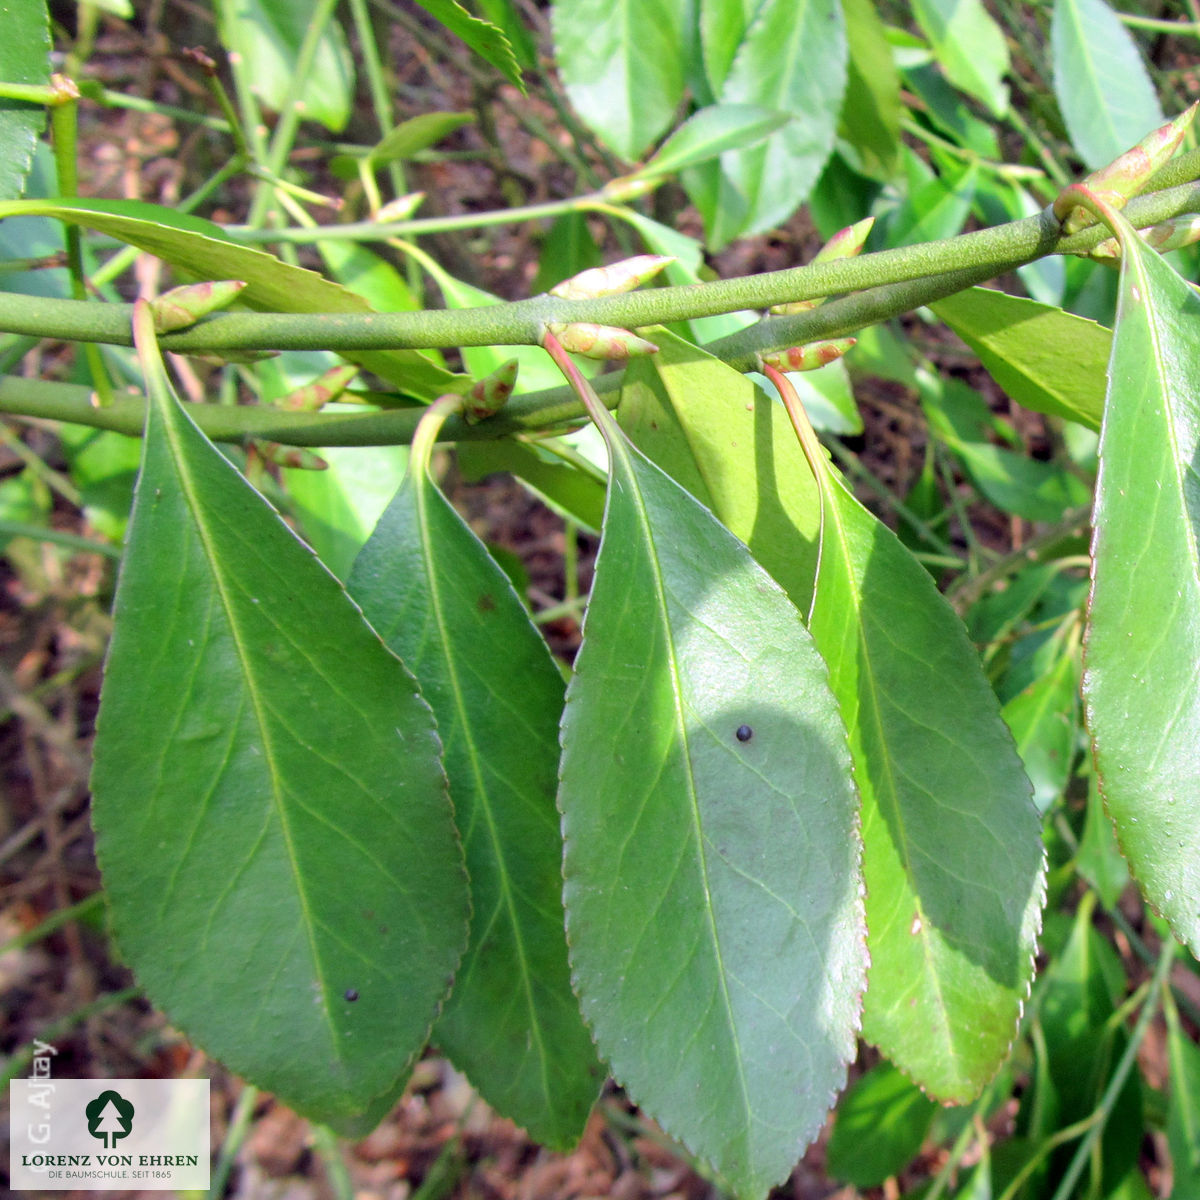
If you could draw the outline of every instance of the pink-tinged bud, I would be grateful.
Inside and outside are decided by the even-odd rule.
[[[469,389],[463,398],[462,416],[470,424],[476,424],[494,415],[502,409],[513,392],[518,374],[519,362],[514,358],[504,363],[484,379],[477,382]]]
[[[152,301],[151,305],[156,333],[163,334],[188,327],[206,315],[228,307],[247,285],[244,281],[226,280],[222,281],[210,281],[173,288]]]
[[[593,323],[548,323],[547,330],[552,333],[566,350],[591,358],[603,360],[624,360],[628,358],[658,353],[658,346],[626,330]]]
[[[812,263],[817,263],[857,256],[861,251],[875,221],[875,217],[868,217],[837,232],[818,252],[813,258]],[[826,297],[810,299],[771,306],[769,312],[778,315],[792,315],[811,310],[825,302]]]
[[[857,338],[850,337],[815,342],[802,346],[793,347],[781,352],[759,356],[760,362],[765,366],[769,366],[784,372],[799,372],[819,369],[844,356],[856,343]]]
[[[586,270],[562,282],[550,289],[549,294],[565,299],[584,300],[625,293],[635,289],[661,272],[667,265],[676,260],[673,256],[651,255],[640,255],[603,267]]]
[[[1200,216],[1190,216],[1172,219],[1137,232],[1147,244],[1161,253],[1166,253],[1200,241]],[[1089,252],[1088,257],[1100,260],[1114,260],[1120,258],[1119,241],[1114,237],[1101,242]]]
[[[351,364],[340,364],[328,370],[315,380],[292,391],[274,401],[275,406],[288,411],[311,412],[319,411],[324,405],[336,399],[360,371],[358,366]]]
[[[372,219],[378,223],[390,223],[408,220],[423,202],[426,196],[426,192],[415,192],[392,200],[380,207],[373,215]]]
[[[1200,102],[1196,102],[1183,112],[1145,137],[1142,141],[1109,164],[1088,176],[1082,183],[1104,201],[1115,208],[1122,208],[1129,199],[1140,193],[1152,177],[1173,156],[1193,121]],[[1060,194],[1054,205],[1054,212],[1063,223],[1064,233],[1073,233],[1095,222],[1095,217],[1085,209],[1073,205]]]
[[[262,459],[280,466],[293,469],[316,470],[328,470],[328,462],[312,451],[301,447],[285,446],[275,442],[268,442],[254,439],[251,444]]]
[[[81,94],[77,83],[69,77],[60,73],[53,73],[50,77],[50,87],[54,97],[52,103],[56,106],[67,104],[80,99]]]

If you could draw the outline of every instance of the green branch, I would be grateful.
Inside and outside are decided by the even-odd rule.
[[[1109,235],[1097,226],[1065,238],[1049,210],[1034,217],[940,241],[740,278],[680,287],[665,287],[591,300],[569,301],[546,295],[485,308],[368,314],[229,313],[209,317],[187,330],[162,338],[163,350],[190,352],[230,349],[326,349],[340,351],[539,343],[543,327],[549,322],[595,322],[629,329],[899,284],[917,284],[903,294],[908,308],[946,294],[947,282],[930,277],[949,276],[956,288],[993,277],[1048,254],[1086,251]],[[130,306],[0,294],[0,332],[130,345]],[[1200,185],[1190,184],[1147,195],[1129,204],[1127,214],[1137,225],[1150,225],[1200,207]],[[786,320],[793,324],[765,322],[747,335],[744,343],[797,336],[829,336],[830,305]],[[904,309],[874,302],[865,304],[862,313],[891,315]],[[847,332],[870,322],[841,308]]]

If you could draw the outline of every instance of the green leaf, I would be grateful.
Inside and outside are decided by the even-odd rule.
[[[367,157],[372,164],[378,166],[406,159],[440,141],[454,131],[475,120],[474,114],[465,112],[427,112],[405,121],[394,127],[369,153]]]
[[[705,74],[713,95],[719,95],[748,28],[760,6],[759,0],[700,0],[699,26]]]
[[[1073,145],[1090,171],[1103,167],[1165,121],[1163,111],[1135,41],[1105,0],[1055,0],[1051,29],[1054,91]]]
[[[615,152],[629,161],[637,158],[670,124],[684,92],[683,47],[686,0],[556,0],[552,13],[556,58],[570,101],[591,129]]]
[[[1009,69],[1009,56],[1004,32],[990,15],[981,0],[914,0],[913,12],[921,28],[929,38],[938,61],[953,85],[982,101],[996,117],[1003,117],[1008,109],[1008,90],[1002,79]]]
[[[748,104],[716,104],[702,109],[691,117],[668,138],[649,161],[635,172],[635,178],[656,178],[708,161],[729,150],[752,146],[793,121],[791,115]]]
[[[755,147],[725,152],[719,160],[687,171],[682,179],[690,197],[701,211],[712,249],[719,249],[737,236],[764,231],[786,220],[809,194],[830,154],[847,78],[847,43],[841,7],[837,0],[763,0],[749,25],[718,97],[722,104],[750,104],[793,115],[796,119]]]
[[[933,312],[962,338],[1009,396],[1030,410],[1068,419],[1098,430],[1102,411],[1105,371],[1112,343],[1109,329],[1051,306],[988,289],[972,288],[932,304]]]
[[[491,65],[524,94],[526,90],[513,49],[504,33],[490,22],[473,16],[456,0],[414,0],[453,34],[459,38],[475,53]]]
[[[27,85],[45,85],[50,81],[50,44],[46,0],[3,0],[0,4],[0,23],[5,31],[0,43],[0,79],[7,83]],[[0,200],[20,196],[33,160],[34,149],[45,123],[45,109],[40,105],[0,99]]]
[[[1093,524],[1093,583],[1089,604],[1084,683],[1085,711],[1105,805],[1114,821],[1119,843],[1146,898],[1194,953],[1200,952],[1200,679],[1195,667],[1200,660],[1200,475],[1200,401],[1191,382],[1200,374],[1200,297],[1159,255],[1147,248],[1118,213],[1113,216],[1123,233],[1120,295],[1099,453],[1100,459]]]
[[[911,191],[889,220],[886,237],[889,248],[952,237],[960,233],[969,215],[979,172],[974,161],[947,172],[944,176],[933,178]]]
[[[476,5],[485,19],[501,30],[511,46],[514,55],[521,69],[536,69],[538,61],[538,51],[535,39],[514,6],[513,0],[476,0]]]
[[[839,1102],[827,1150],[827,1169],[832,1178],[862,1188],[882,1185],[886,1179],[899,1173],[919,1152],[939,1107],[891,1064],[884,1062],[877,1065],[856,1080]]]
[[[819,507],[818,491],[781,405],[753,382],[714,357],[657,327],[650,334],[660,353],[627,364],[619,411],[620,424],[640,450],[711,511],[738,537],[802,612],[808,608],[816,566]]]
[[[760,1195],[786,1175],[817,1130],[852,1057],[864,965],[854,800],[845,737],[821,662],[794,606],[726,528],[631,445],[604,410],[596,411],[611,457],[611,483],[593,589],[563,721],[560,802],[563,814],[568,931],[575,982],[598,1046],[634,1099],[667,1130],[713,1166],[741,1196]]]
[[[933,1096],[956,1103],[968,1100],[996,1073],[1012,1042],[1030,984],[1045,884],[1039,823],[1019,757],[964,629],[925,571],[890,530],[863,508],[831,466],[800,413],[797,424],[821,492],[822,512],[819,564],[808,628],[830,669],[830,680],[848,730],[863,813],[864,869],[871,964],[863,1021],[863,1034]]]
[[[554,800],[558,760],[557,731],[563,703],[563,679],[504,573],[428,477],[427,460],[436,431],[425,429],[414,442],[409,474],[355,563],[349,589],[384,640],[418,672],[446,748],[446,769],[467,859],[473,910],[470,942],[456,983],[435,1031],[435,1039],[493,1107],[526,1128],[536,1139],[562,1150],[578,1140],[603,1076],[570,985],[562,901],[562,846]]]
[[[531,293],[537,295],[548,291],[562,281],[588,269],[600,266],[603,260],[600,249],[589,229],[587,213],[571,212],[556,217],[542,243],[537,274],[530,288]]]
[[[321,1121],[354,1115],[396,1084],[420,1051],[465,943],[468,895],[432,717],[407,670],[382,644],[337,583],[198,430],[172,394],[143,307],[139,341],[150,399],[140,479],[119,584],[98,724],[92,785],[97,847],[118,944],[148,994],[201,1047],[302,1113]]]
[[[1063,795],[1075,757],[1079,733],[1078,698],[1080,667],[1077,644],[1065,646],[1049,672],[1041,676],[1005,704],[1002,714],[1012,733],[1033,788],[1034,803],[1040,813],[1044,813]]]
[[[1167,1047],[1170,1088],[1167,1118],[1167,1136],[1171,1159],[1173,1184],[1171,1195],[1174,1200],[1186,1200],[1200,1192],[1200,1050],[1181,1026],[1175,1006],[1172,1002],[1165,1005],[1168,1026]]]
[[[842,0],[849,52],[847,82],[838,131],[858,152],[863,170],[872,177],[887,180],[895,175],[899,166],[900,126],[903,109],[900,98],[900,80],[882,23],[871,0]]]
[[[374,311],[363,298],[313,272],[287,264],[265,252],[240,245],[228,239],[221,228],[211,222],[159,206],[133,201],[77,200],[28,200],[0,202],[0,219],[12,216],[48,216],[110,235],[157,256],[199,279],[240,279],[249,284],[238,298],[256,309],[285,312],[362,313]],[[411,350],[357,351],[344,355],[424,400],[456,389],[456,382],[462,379],[436,364],[425,353]]]
[[[1127,864],[1116,842],[1111,822],[1105,811],[1093,771],[1089,776],[1089,786],[1085,821],[1076,858],[1076,870],[1096,891],[1102,904],[1110,910],[1117,904],[1130,878]]]
[[[222,0],[216,5],[222,41],[229,51],[240,54],[251,88],[268,107],[279,113],[289,98],[296,74],[300,49],[315,15],[318,0]],[[344,128],[352,111],[354,86],[353,63],[342,28],[331,19],[324,28],[303,90],[303,112],[336,133]]]

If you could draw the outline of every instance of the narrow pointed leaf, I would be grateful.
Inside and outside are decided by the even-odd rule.
[[[1167,1120],[1167,1134],[1172,1166],[1173,1186],[1171,1194],[1173,1200],[1184,1200],[1200,1192],[1200,1050],[1181,1026],[1173,1004],[1167,1005],[1168,1023],[1167,1052],[1169,1067],[1170,1089]]]
[[[739,1195],[759,1196],[787,1173],[819,1128],[853,1054],[864,962],[855,808],[845,737],[821,664],[797,611],[736,538],[629,443],[605,411],[596,412],[610,447],[611,481],[596,576],[563,722],[562,805],[569,937],[576,986],[600,1049],[628,1091],[664,1128],[713,1165]]]
[[[1100,169],[1140,140],[1147,133],[1164,122],[1163,111],[1135,41],[1105,0],[1055,0],[1051,29],[1054,90],[1073,145],[1090,170]]]
[[[1195,953],[1200,953],[1200,635],[1200,405],[1193,382],[1200,376],[1200,301],[1190,286],[1136,236],[1118,213],[1111,216],[1124,232],[1119,305],[1110,366],[1093,524],[1093,576],[1085,651],[1084,700],[1102,793],[1122,849],[1147,899]]]
[[[467,859],[473,910],[470,942],[454,988],[433,1036],[492,1106],[527,1129],[538,1140],[561,1150],[578,1140],[603,1076],[570,983],[562,901],[562,845],[555,802],[558,757],[557,732],[563,701],[563,679],[505,575],[428,476],[423,460],[430,447],[417,441],[409,473],[354,565],[349,589],[385,640],[418,673],[446,748],[446,769]]]
[[[1042,842],[1029,782],[966,632],[926,571],[889,530],[858,503],[805,428],[823,504],[819,565],[809,627],[823,657],[847,727],[863,809],[864,868],[871,963],[862,1032],[935,1098],[966,1102],[994,1075],[1011,1045],[1031,981],[1044,887]]]
[[[466,112],[426,112],[402,122],[390,130],[386,136],[369,152],[368,158],[375,167],[409,158],[419,151],[429,148],[461,127],[474,121],[474,114]]]
[[[524,93],[525,87],[512,46],[503,31],[491,22],[474,16],[456,0],[416,0],[416,2],[453,34],[460,39],[475,53],[495,68],[510,82]]]
[[[749,104],[719,104],[704,108],[692,116],[671,135],[650,160],[636,172],[636,177],[658,177],[707,161],[729,150],[749,147],[785,126],[793,119],[792,115]]]
[[[141,472],[117,595],[95,750],[93,819],[116,938],[147,993],[199,1046],[301,1112],[322,1121],[353,1116],[397,1083],[423,1046],[466,940],[467,892],[432,716],[407,671],[365,622],[334,579],[197,429],[171,393],[143,310],[140,343],[150,400]]]

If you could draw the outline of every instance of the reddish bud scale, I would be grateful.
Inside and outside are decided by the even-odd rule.
[[[462,412],[464,419],[470,424],[476,424],[494,415],[502,409],[514,390],[519,368],[518,360],[514,358],[507,361],[486,378],[475,383],[464,396]]]
[[[650,255],[640,255],[603,267],[586,270],[558,284],[550,290],[548,294],[567,299],[591,299],[624,293],[633,290],[659,273],[670,263],[676,260],[672,256]]]
[[[244,281],[225,280],[205,282],[177,287],[152,300],[151,305],[156,333],[162,334],[188,327],[206,315],[228,307],[247,285]]]
[[[324,405],[337,398],[359,372],[360,368],[352,364],[341,364],[330,369],[313,381],[296,389],[275,401],[275,406],[288,411],[311,412],[319,411]]]
[[[1112,207],[1122,208],[1127,200],[1140,193],[1152,177],[1174,154],[1194,119],[1199,101],[1182,113],[1149,134],[1140,142],[1104,167],[1086,177],[1082,183]],[[1095,222],[1095,217],[1085,209],[1074,205],[1060,194],[1054,205],[1054,212],[1063,223],[1064,233],[1073,233]]]
[[[856,344],[856,339],[851,337],[816,342],[803,346],[792,347],[782,352],[760,356],[760,362],[777,370],[787,372],[794,372],[816,370],[840,358]]]
[[[1161,253],[1166,253],[1200,241],[1200,215],[1173,219],[1138,231],[1147,244]],[[1089,257],[1101,260],[1120,259],[1119,241],[1114,237],[1105,240],[1091,250]]]
[[[634,357],[657,353],[659,347],[627,330],[591,323],[549,323],[546,328],[560,342],[565,350],[595,359],[621,361]]]

